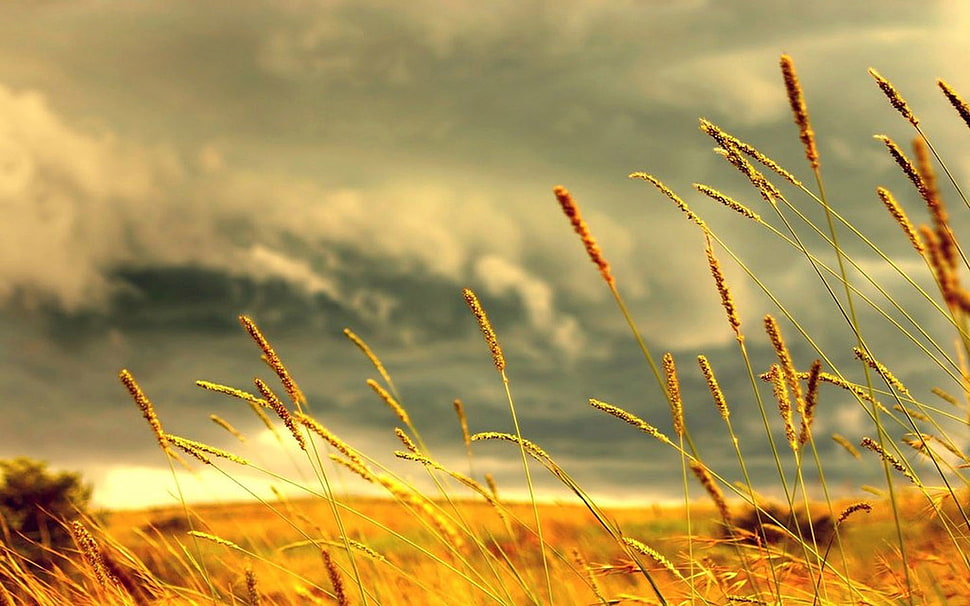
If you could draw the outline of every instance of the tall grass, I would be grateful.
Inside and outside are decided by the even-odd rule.
[[[622,295],[623,290],[568,189],[558,186],[555,197],[610,292],[658,386],[651,400],[669,405],[674,431],[670,437],[620,403],[589,399],[590,415],[603,413],[680,457],[684,505],[650,513],[606,509],[520,427],[504,354],[482,303],[471,288],[462,293],[481,330],[505,393],[514,433],[486,431],[471,435],[460,400],[455,406],[471,471],[477,441],[505,441],[518,452],[530,498],[527,505],[504,500],[488,472],[465,474],[436,457],[411,420],[405,400],[378,355],[350,328],[344,332],[381,377],[367,383],[399,420],[397,457],[423,467],[435,489],[423,492],[361,449],[336,435],[315,415],[287,366],[251,317],[239,317],[285,394],[258,378],[250,390],[201,381],[198,386],[247,403],[290,448],[297,448],[315,481],[311,486],[260,467],[247,457],[166,432],[148,397],[127,369],[120,374],[171,466],[192,461],[211,467],[254,494],[254,504],[235,508],[230,524],[213,508],[188,506],[108,533],[89,519],[69,522],[78,546],[46,571],[8,548],[0,554],[0,604],[309,603],[366,604],[965,604],[970,593],[967,436],[970,389],[970,292],[961,285],[961,272],[970,268],[943,200],[948,196],[970,204],[901,92],[875,70],[870,72],[889,103],[913,129],[915,162],[888,136],[877,137],[912,188],[904,195],[874,183],[873,203],[881,202],[902,231],[899,242],[878,242],[873,225],[852,224],[824,187],[823,162],[793,60],[782,56],[781,76],[813,186],[763,152],[705,119],[700,124],[722,158],[754,188],[748,200],[738,201],[709,185],[695,184],[696,191],[731,209],[762,232],[766,247],[776,245],[804,257],[805,279],[797,294],[775,285],[738,252],[728,230],[713,230],[700,212],[651,173],[634,172],[676,205],[692,225],[737,346],[737,365],[723,371],[746,374],[748,387],[739,393],[725,393],[705,352],[696,352],[699,371],[712,395],[706,414],[724,425],[723,435],[737,466],[705,460],[711,446],[695,442],[691,430],[701,406],[685,417],[679,368],[670,352],[656,359]],[[826,481],[832,439],[857,458],[869,458],[883,466],[882,485],[838,495]],[[733,423],[739,414],[759,420],[770,457],[776,501],[759,495],[767,483],[750,472],[756,446],[745,443]],[[865,419],[865,428],[826,436],[817,421],[837,398],[849,398]],[[304,499],[263,500],[232,473],[239,465],[264,473],[270,482],[303,493]],[[721,265],[728,258],[769,304],[765,310],[740,310]],[[541,506],[534,476],[549,473],[577,497],[574,506]],[[338,469],[385,492],[384,502],[353,497],[334,481]],[[830,310],[825,328],[814,328],[796,312],[805,297]],[[881,360],[901,357],[921,365],[917,390]],[[902,257],[888,253],[907,240],[926,274],[910,273]],[[970,127],[970,108],[950,86],[939,80],[944,95]],[[751,343],[776,358],[770,365],[752,352]],[[925,375],[944,381],[923,393]],[[909,214],[928,216],[928,224],[914,227]],[[213,421],[238,436],[229,423],[215,416]],[[741,320],[762,316],[761,327]]]

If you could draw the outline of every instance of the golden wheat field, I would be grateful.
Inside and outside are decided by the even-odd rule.
[[[688,204],[653,173],[634,172],[652,195],[676,206],[697,231],[697,254],[707,257],[711,289],[720,299],[751,388],[746,394],[725,394],[718,383],[718,368],[699,350],[693,360],[651,351],[624,303],[622,281],[617,279],[576,199],[565,186],[555,186],[548,199],[564,213],[563,238],[578,237],[626,321],[658,388],[651,414],[636,414],[619,403],[591,397],[586,405],[615,420],[615,431],[638,432],[654,446],[675,452],[681,463],[668,471],[683,482],[683,502],[635,507],[603,505],[519,427],[515,384],[505,371],[516,364],[502,349],[503,336],[488,319],[488,302],[469,287],[461,293],[483,337],[481,356],[490,356],[506,398],[513,432],[470,432],[460,400],[447,413],[471,453],[482,442],[498,442],[515,452],[530,497],[512,502],[484,468],[469,476],[465,465],[439,461],[425,443],[388,369],[362,336],[347,328],[348,348],[370,361],[377,378],[367,383],[398,421],[399,457],[428,475],[435,489],[422,490],[387,469],[361,444],[348,443],[327,427],[325,411],[311,410],[298,381],[255,318],[240,316],[241,327],[253,340],[253,384],[232,386],[198,380],[211,397],[239,399],[294,447],[312,482],[300,483],[265,470],[268,484],[297,486],[304,495],[226,505],[178,505],[62,521],[72,532],[73,546],[46,550],[43,563],[7,547],[0,555],[0,604],[295,604],[537,604],[706,604],[837,605],[970,604],[970,534],[967,439],[970,390],[970,291],[960,283],[970,266],[949,215],[970,211],[970,203],[901,91],[873,69],[869,74],[912,138],[905,142],[874,133],[903,176],[891,186],[872,183],[872,204],[882,204],[910,248],[907,263],[884,254],[880,244],[841,214],[840,201],[826,196],[823,167],[809,110],[792,57],[781,56],[778,80],[792,110],[792,146],[804,150],[804,166],[779,167],[769,149],[759,149],[707,119],[699,124],[726,166],[751,185],[750,196],[734,200],[712,185],[696,184],[696,190],[762,231],[763,237],[803,253],[817,302],[842,319],[844,340],[856,363],[837,367],[767,285],[732,250],[729,235],[710,230],[703,217],[710,208]],[[232,452],[169,433],[137,376],[121,369],[119,377],[172,468],[210,466],[229,477],[242,466],[259,471],[242,446]],[[946,382],[925,393],[911,390],[870,344],[872,331],[896,331]],[[828,464],[817,445],[835,440],[857,459],[879,461],[884,472],[881,486],[834,489],[824,481]],[[763,496],[749,475],[750,456],[734,427],[752,421],[763,426],[777,478],[772,497]],[[814,425],[835,393],[864,410],[869,430],[862,435],[821,434]],[[760,311],[761,324],[742,323],[723,264],[729,259],[775,306]],[[690,425],[696,414],[716,420],[736,460],[730,476],[707,461]],[[881,285],[889,273],[945,328],[945,336],[922,324],[910,301]],[[970,127],[970,106],[942,79],[939,100],[953,105],[955,127]],[[707,402],[683,401],[679,377],[698,372],[710,388]],[[535,488],[536,474],[552,475],[573,497],[553,503]],[[774,363],[756,368],[748,349],[756,343],[772,349]],[[384,498],[353,497],[353,482],[379,488]],[[860,249],[880,260],[879,270],[857,261]],[[795,340],[816,351],[810,358],[793,354]],[[657,429],[662,415],[673,431]]]

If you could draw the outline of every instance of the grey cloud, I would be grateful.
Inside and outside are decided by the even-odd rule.
[[[759,480],[772,474],[752,397],[703,258],[702,234],[651,186],[624,179],[632,169],[653,172],[683,196],[773,290],[849,376],[859,377],[851,360],[852,337],[801,255],[753,224],[691,191],[694,180],[723,189],[783,228],[736,171],[713,154],[695,119],[704,114],[809,179],[776,69],[780,51],[796,56],[823,153],[823,168],[832,205],[902,259],[908,246],[873,195],[875,184],[887,184],[914,210],[916,198],[869,135],[887,129],[903,143],[910,135],[864,72],[874,64],[901,86],[944,146],[960,144],[951,112],[933,89],[931,77],[953,71],[964,18],[955,7],[892,2],[877,12],[855,3],[573,2],[494,2],[490,6],[346,2],[230,3],[93,3],[67,13],[49,6],[5,5],[0,11],[0,199],[7,223],[0,251],[5,399],[20,433],[4,437],[5,455],[32,452],[101,469],[106,458],[123,456],[132,467],[158,465],[150,434],[113,375],[123,365],[139,376],[173,430],[226,446],[230,441],[205,419],[217,411],[253,433],[259,423],[229,401],[199,392],[191,383],[201,377],[244,387],[265,370],[234,317],[249,312],[262,324],[324,417],[349,436],[384,447],[394,420],[362,383],[373,372],[339,333],[345,325],[356,329],[383,355],[422,431],[448,461],[462,461],[449,402],[462,396],[476,429],[508,429],[507,403],[487,351],[458,293],[464,285],[477,289],[500,333],[525,432],[604,493],[642,479],[644,494],[677,492],[665,469],[680,462],[652,456],[660,446],[584,404],[590,395],[614,402],[669,430],[669,414],[613,300],[551,197],[552,184],[570,186],[611,264],[636,321],[656,354],[673,349],[682,370],[691,422],[707,458],[729,461],[732,455],[692,360],[702,350],[714,359]],[[773,305],[718,248],[742,314],[757,370],[772,362],[759,323]],[[858,427],[853,401],[829,389],[818,431]],[[901,352],[891,362],[917,376],[911,388],[925,390],[938,379]],[[899,346],[881,321],[867,314],[864,321],[880,354]],[[871,273],[897,283],[861,245],[845,234],[843,242]],[[498,446],[482,450],[481,461],[497,462],[503,483],[522,483]],[[799,365],[806,366],[817,354],[785,323]],[[821,208],[785,186],[797,208],[824,226]],[[859,470],[840,461],[833,477],[857,484],[877,462]],[[919,297],[902,290],[906,307],[920,309]],[[930,318],[932,334],[946,334],[946,324]],[[34,415],[60,419],[45,426]],[[823,456],[838,451],[826,440]]]

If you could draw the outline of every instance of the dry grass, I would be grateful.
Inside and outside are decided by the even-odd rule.
[[[382,379],[367,382],[404,426],[395,431],[406,450],[394,453],[430,475],[435,490],[422,491],[395,476],[370,454],[339,438],[308,412],[306,397],[254,319],[239,318],[290,401],[286,404],[268,383],[255,379],[257,394],[200,380],[199,387],[245,401],[302,462],[315,482],[310,488],[261,469],[239,455],[165,433],[151,401],[128,370],[120,375],[170,463],[178,459],[172,445],[231,477],[236,464],[266,473],[269,484],[289,483],[306,491],[306,498],[213,506],[179,506],[113,514],[106,528],[89,520],[69,521],[77,549],[51,554],[46,568],[8,549],[0,552],[0,604],[687,604],[970,604],[970,496],[966,442],[970,388],[970,297],[959,277],[969,265],[953,230],[933,164],[951,177],[900,91],[874,70],[869,71],[884,94],[917,135],[915,166],[889,137],[880,136],[932,223],[915,228],[897,198],[881,185],[875,190],[927,269],[924,276],[911,276],[858,226],[845,220],[825,193],[818,144],[792,58],[783,56],[782,77],[816,189],[812,190],[762,152],[703,119],[700,128],[719,145],[717,152],[748,179],[771,221],[709,186],[695,185],[702,193],[742,214],[771,240],[802,255],[808,267],[805,289],[817,278],[818,305],[831,304],[832,317],[841,321],[842,351],[824,351],[785,302],[808,292],[790,293],[763,281],[708,223],[667,185],[643,171],[631,174],[652,184],[695,226],[731,331],[737,340],[738,366],[750,381],[751,393],[724,393],[708,360],[700,351],[697,359],[713,400],[709,413],[738,459],[731,475],[708,466],[684,416],[680,379],[671,353],[658,366],[624,301],[617,281],[573,198],[564,187],[555,187],[555,197],[615,300],[657,382],[656,402],[668,404],[674,420],[673,439],[625,409],[590,398],[591,414],[603,412],[653,438],[651,447],[670,449],[680,457],[685,502],[678,507],[604,508],[519,427],[506,359],[483,304],[470,288],[462,291],[505,390],[515,434],[486,431],[470,436],[460,400],[454,403],[470,464],[477,441],[505,441],[520,452],[530,503],[504,502],[489,473],[466,475],[437,460],[425,444],[385,366],[363,339],[349,329],[344,333],[372,364]],[[854,464],[877,462],[883,466],[884,483],[836,497],[826,482],[823,448],[832,438],[855,457]],[[731,424],[740,414],[761,419],[776,474],[775,502],[759,496],[747,468],[751,455]],[[747,334],[714,248],[715,243],[765,295],[773,309],[751,311],[764,318],[764,333]],[[869,337],[890,331],[941,383],[921,394],[908,377],[895,375]],[[815,435],[833,393],[863,412],[866,428],[857,435]],[[542,504],[529,469],[547,471],[576,495],[573,503]],[[349,470],[356,480],[386,490],[386,499],[362,499],[334,489],[334,477]],[[894,277],[894,289],[885,288],[858,260],[879,258]],[[819,226],[788,198],[817,205],[826,222]],[[966,104],[940,80],[944,94],[966,121]],[[777,361],[754,360],[746,343],[754,340]],[[776,187],[748,158],[784,179],[789,194]],[[948,335],[934,334],[928,327],[942,320]],[[970,208],[955,179],[948,187]],[[705,492],[711,503],[690,499]],[[936,297],[920,284],[934,284]],[[272,425],[266,407],[279,417]],[[923,307],[902,304],[915,298]]]

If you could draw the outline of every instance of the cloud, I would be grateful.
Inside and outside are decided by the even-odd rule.
[[[127,256],[126,214],[119,213],[119,201],[138,201],[143,216],[154,216],[152,206],[160,201],[161,186],[179,183],[182,169],[165,149],[149,149],[126,145],[110,135],[88,135],[68,125],[52,111],[43,96],[34,91],[16,92],[0,85],[0,205],[6,224],[0,247],[0,298],[9,297],[23,288],[56,298],[66,309],[77,309],[92,301],[103,302],[109,289],[103,269]]]
[[[426,271],[456,281],[464,274],[472,254],[499,250],[515,258],[523,249],[516,223],[497,209],[490,196],[479,192],[459,192],[446,185],[401,183],[375,188],[325,190],[310,181],[269,174],[256,174],[228,166],[212,146],[201,148],[198,168],[166,148],[150,148],[122,140],[109,133],[90,133],[65,122],[38,92],[16,92],[0,86],[0,205],[8,224],[0,246],[0,300],[24,293],[52,300],[67,311],[102,307],[122,286],[113,275],[121,266],[197,265],[263,280],[280,278],[302,291],[351,304],[352,294],[341,292],[340,277],[356,270],[341,266],[338,250],[352,250],[365,259],[385,259],[390,272]]]
[[[765,61],[764,48],[728,50],[722,50],[716,55],[707,55],[684,61],[675,60],[659,70],[640,74],[638,78],[641,90],[645,98],[649,98],[675,108],[690,108],[698,113],[731,117],[732,121],[748,127],[772,123],[788,113],[784,89],[779,84],[780,80],[776,64]]]
[[[578,320],[574,317],[557,311],[555,304],[555,292],[548,283],[527,272],[521,267],[502,257],[494,255],[488,255],[481,258],[475,263],[474,272],[476,281],[482,283],[488,293],[499,296],[510,294],[515,294],[520,300],[528,316],[528,321],[540,334],[544,334],[557,349],[565,353],[570,358],[576,358],[586,347],[586,339],[579,326]]]
[[[337,301],[342,300],[341,296],[333,282],[313,271],[307,262],[289,257],[276,251],[271,250],[260,244],[253,244],[249,250],[248,261],[245,265],[252,276],[259,277],[275,277],[297,286],[311,294],[324,294]]]

